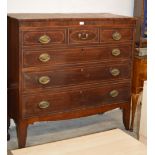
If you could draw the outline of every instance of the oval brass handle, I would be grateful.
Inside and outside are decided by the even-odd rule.
[[[114,32],[112,36],[113,40],[119,41],[117,40],[120,40],[122,36],[121,35],[119,32],[115,32],[115,34]]]
[[[40,43],[45,44],[49,43],[51,40],[49,36],[45,35],[44,35],[40,37],[39,40]]]
[[[88,33],[79,33],[78,35],[79,39],[84,40],[88,39],[88,35],[89,37]]]
[[[47,101],[42,101],[38,104],[39,108],[44,109],[48,108],[50,105],[51,104]]]
[[[39,79],[39,83],[45,85],[49,83],[50,81],[50,77],[48,76],[41,76]]]
[[[113,90],[108,94],[112,97],[117,97],[119,94],[118,90]]]
[[[115,56],[119,56],[121,52],[120,49],[117,48],[112,50],[112,55]]]
[[[39,60],[42,62],[48,62],[50,59],[50,55],[47,53],[43,53],[39,56]]]
[[[110,70],[111,75],[116,76],[118,76],[120,74],[120,70],[116,68],[114,68]]]

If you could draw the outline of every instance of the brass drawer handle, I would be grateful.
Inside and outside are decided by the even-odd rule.
[[[38,105],[40,109],[45,109],[49,107],[50,105],[51,104],[47,101],[41,101]]]
[[[116,41],[120,40],[122,36],[121,35],[119,32],[116,32],[112,34],[112,35],[113,40],[117,40]]]
[[[116,68],[110,70],[111,75],[116,76],[118,76],[120,74],[120,70]]]
[[[118,96],[119,94],[118,90],[112,90],[109,94],[112,98],[113,96],[113,98]]]
[[[39,83],[45,85],[49,83],[50,81],[50,77],[48,76],[41,76],[39,79]]]
[[[49,36],[45,35],[44,35],[40,37],[39,40],[40,43],[45,44],[49,43],[51,40]]]
[[[43,53],[39,56],[39,60],[42,62],[48,62],[50,59],[50,55],[47,53]]]
[[[119,56],[121,52],[120,49],[117,48],[112,50],[112,55],[115,56]]]
[[[79,33],[78,35],[79,39],[84,40],[88,39],[88,35],[89,37],[88,33]]]

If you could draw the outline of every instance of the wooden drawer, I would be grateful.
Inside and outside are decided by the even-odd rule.
[[[56,50],[52,50],[32,51],[25,51],[23,54],[24,57],[23,62],[24,60],[23,65],[25,67],[37,67],[49,65],[65,65],[90,62],[91,61],[98,61],[111,60],[115,60],[130,59],[131,57],[131,45],[124,45],[120,46],[114,45],[116,46],[111,46],[103,48],[78,48],[72,49]]]
[[[28,46],[29,45],[40,45],[44,46],[56,44],[61,44],[61,45],[66,43],[66,30],[64,29],[54,29],[56,30],[35,31],[24,31],[23,34],[23,44]]]
[[[100,38],[101,42],[118,42],[129,41],[133,39],[133,34],[131,33],[133,33],[132,29],[101,29],[100,34]]]
[[[82,28],[84,29],[80,28],[71,28],[73,29],[69,29],[69,43],[72,44],[95,44],[93,43],[98,44],[99,42],[99,29],[97,28]]]
[[[63,92],[51,93],[52,91],[44,93],[39,94],[35,95],[29,95],[23,96],[22,112],[24,117],[42,116],[54,113],[65,112],[71,112],[71,110],[75,110],[79,109],[92,107],[97,106],[101,106],[105,104],[109,104],[125,102],[129,102],[130,100],[130,84],[128,83],[118,85],[116,84],[106,85],[100,84],[99,86],[91,87],[92,86],[87,87],[83,87],[69,91],[70,90]]]
[[[31,89],[40,89],[58,87],[64,87],[70,85],[75,85],[83,83],[96,82],[94,81],[108,80],[125,79],[130,78],[130,64],[123,64],[119,65],[113,64],[114,65],[109,65],[103,66],[105,65],[95,66],[84,66],[71,68],[71,67],[66,69],[60,70],[57,69],[52,71],[32,72],[27,72],[23,73],[23,88],[25,91]]]

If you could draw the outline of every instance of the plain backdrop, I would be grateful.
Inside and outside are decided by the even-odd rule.
[[[133,15],[133,12],[134,0],[7,0],[8,4],[7,5],[7,12],[10,13],[54,13],[63,13],[67,12],[72,13],[80,12],[87,13],[92,12],[90,13],[97,12],[107,12],[124,15],[131,16]]]

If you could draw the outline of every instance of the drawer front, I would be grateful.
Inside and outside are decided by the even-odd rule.
[[[90,44],[96,43],[94,44],[99,43],[99,30],[98,28],[94,28],[84,29],[76,28],[74,29],[69,29],[69,43],[72,44],[83,44],[92,43]]]
[[[122,65],[118,65],[100,66],[92,67],[84,66],[73,68],[69,68],[61,70],[57,70],[40,72],[29,72],[23,73],[23,79],[24,83],[23,84],[24,90],[33,89],[40,89],[58,87],[64,87],[70,85],[74,85],[78,84],[87,83],[104,80],[117,80],[121,78],[122,79],[126,79],[130,78],[130,65],[128,64],[124,64]]]
[[[101,29],[100,34],[101,43],[102,42],[118,42],[129,41],[133,39],[133,34],[131,33],[133,33],[132,29]]]
[[[78,109],[93,107],[98,106],[102,106],[106,104],[111,104],[115,103],[128,102],[130,101],[130,84],[128,83],[123,83],[125,84],[118,85],[114,84],[110,85],[102,85],[90,88],[92,87],[87,87],[78,89],[70,91],[54,93],[43,93],[41,94],[24,96],[23,99],[22,110],[23,108],[23,117],[43,116],[49,114],[63,112],[70,112],[71,110]]]
[[[39,45],[44,46],[56,44],[65,44],[66,42],[66,30],[64,29],[60,30],[56,30],[44,31],[29,31],[23,32],[23,44],[26,45]]]
[[[124,45],[120,46],[112,46],[105,48],[83,48],[59,50],[55,50],[49,51],[45,50],[41,51],[26,51],[23,53],[24,55],[23,63],[24,67],[38,67],[46,65],[64,65],[71,64],[84,63],[92,61],[98,61],[111,60],[130,59],[131,55],[131,47],[130,45],[122,46]]]

